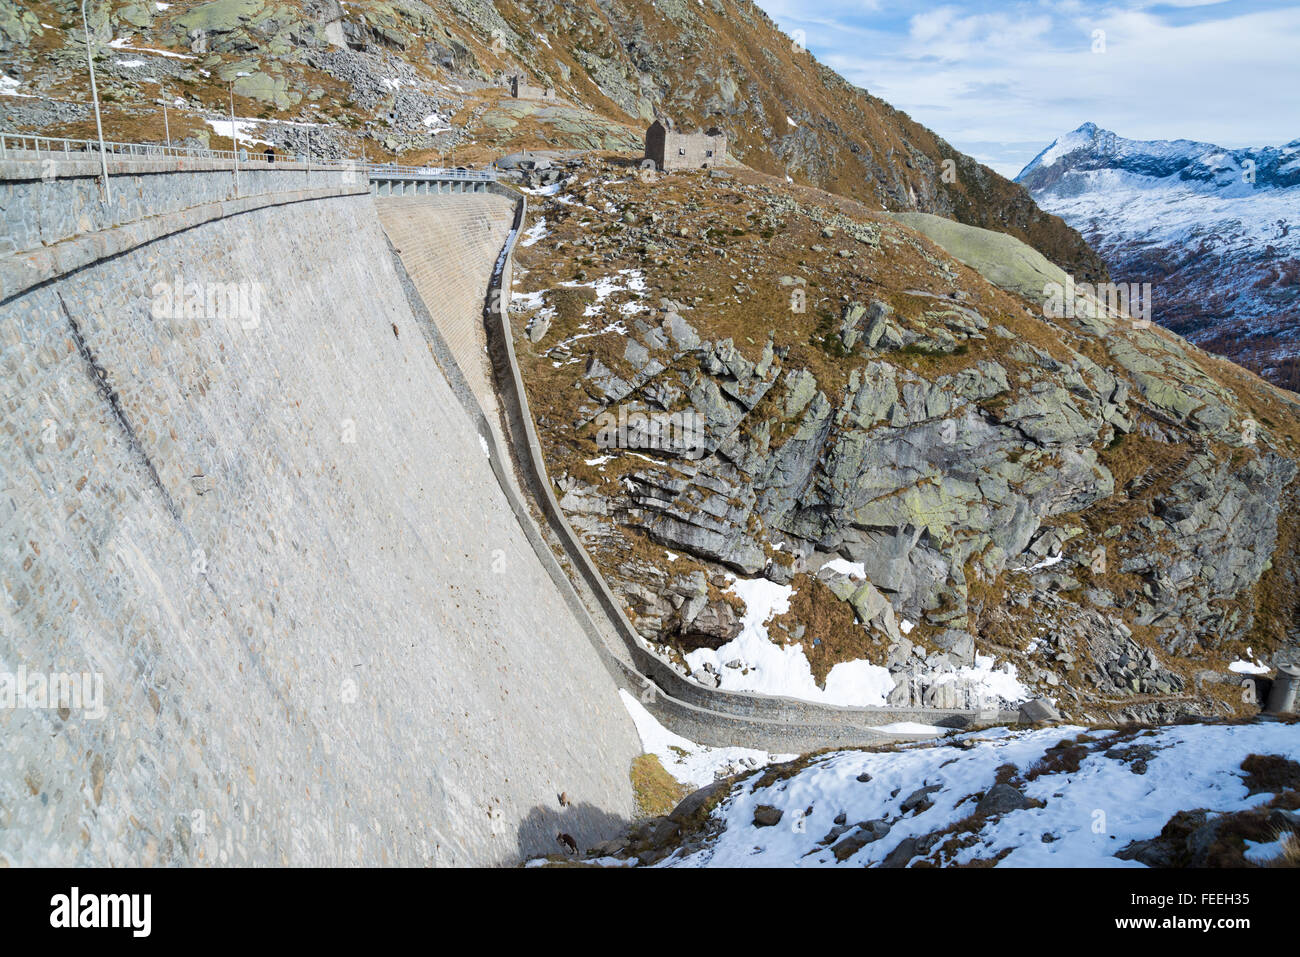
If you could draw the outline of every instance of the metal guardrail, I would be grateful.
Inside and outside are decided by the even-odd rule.
[[[409,166],[397,164],[374,164],[351,158],[336,160],[294,157],[299,161],[307,163],[314,169],[349,169],[365,172],[374,179],[405,179],[450,180],[480,182],[495,182],[497,178],[493,171]],[[262,154],[255,150],[223,150],[155,144],[125,143],[104,141],[104,151],[113,155],[147,158],[188,158],[245,162],[261,160]],[[100,154],[100,143],[96,140],[80,140],[0,131],[0,159],[7,158],[11,152],[34,152],[42,156],[72,156],[82,153]]]
[[[367,171],[372,178],[389,179],[407,179],[411,178],[487,182],[495,182],[498,178],[494,172],[485,170],[471,170],[463,168],[452,169],[428,167],[416,167],[391,164],[366,164]]]

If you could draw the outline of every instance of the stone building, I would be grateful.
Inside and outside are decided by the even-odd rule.
[[[679,132],[672,120],[660,118],[655,120],[647,130],[645,141],[645,157],[653,160],[660,169],[666,170],[712,168],[723,163],[727,154],[727,136],[715,127],[707,131],[688,134]]]
[[[538,99],[553,100],[557,98],[553,87],[540,87],[529,84],[528,77],[521,74],[513,74],[505,77],[505,84],[512,97],[524,99]]]

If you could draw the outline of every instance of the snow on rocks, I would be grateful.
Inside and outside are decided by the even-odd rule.
[[[1235,673],[1247,675],[1269,675],[1272,669],[1267,665],[1256,660],[1253,648],[1247,648],[1246,653],[1250,660],[1239,660],[1232,662],[1229,666],[1229,670]]]
[[[795,589],[763,579],[745,580],[732,578],[728,591],[746,603],[740,636],[716,649],[700,648],[685,656],[690,675],[721,690],[754,692],[842,706],[887,706],[897,683],[889,668],[864,660],[837,663],[827,675],[824,688],[817,685],[803,642],[781,645],[770,639],[768,626],[772,619],[788,612]],[[971,665],[915,669],[909,680],[927,688],[949,686],[951,700],[1016,703],[1030,696],[1010,662],[999,665],[994,657],[974,655]],[[862,566],[837,559],[823,566],[850,577],[862,573]]]
[[[990,861],[1009,867],[1139,867],[1143,864],[1115,856],[1129,844],[1154,838],[1178,811],[1203,808],[1219,814],[1247,811],[1270,802],[1271,793],[1249,794],[1240,765],[1252,753],[1300,758],[1300,737],[1294,724],[1265,722],[1243,725],[1185,725],[1127,733],[1069,728],[1028,731],[993,730],[952,737],[945,747],[908,747],[895,752],[844,751],[823,755],[787,772],[752,775],[733,785],[730,795],[713,812],[714,829],[704,845],[687,854],[677,850],[662,866],[747,866],[751,867],[908,866],[922,859],[945,865]],[[781,812],[780,826],[756,828],[753,817],[760,805]],[[1248,849],[1249,859],[1258,862],[1276,857],[1282,847],[1262,844]]]

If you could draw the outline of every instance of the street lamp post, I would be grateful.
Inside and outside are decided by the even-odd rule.
[[[235,197],[239,196],[239,157],[238,132],[235,120],[233,97],[233,81],[229,86],[229,103],[233,159],[234,179],[234,187]]]
[[[92,91],[100,150],[102,178],[106,202],[111,202],[111,191],[109,179],[100,108],[97,91],[97,85],[93,57],[93,51],[91,33],[88,23],[88,18],[86,6],[88,0],[82,0],[81,7],[86,40],[88,65]]]

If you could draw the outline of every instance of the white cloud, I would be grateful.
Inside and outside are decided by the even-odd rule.
[[[1300,86],[1300,4],[1260,0],[1122,0],[1110,3],[1075,0],[909,4],[823,0],[812,15],[794,0],[758,0],[785,30],[803,29],[814,54],[855,83],[910,114],[954,144],[1010,176],[1053,138],[1089,120],[1133,139],[1187,138],[1235,146],[1279,144],[1297,138],[1295,92]],[[1096,30],[1104,31],[1105,53],[1093,53]]]

